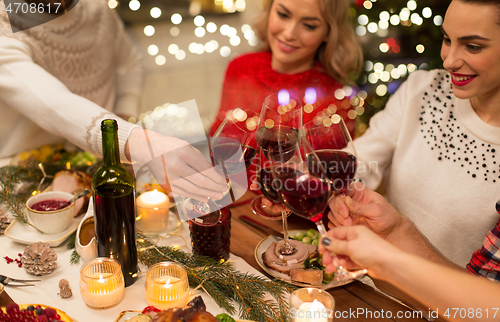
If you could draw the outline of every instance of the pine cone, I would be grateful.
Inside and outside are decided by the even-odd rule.
[[[27,246],[24,250],[21,260],[23,265],[28,273],[35,275],[46,275],[52,273],[56,269],[57,265],[56,261],[57,257],[54,250],[50,248],[50,246],[48,243],[38,242],[37,243]]]
[[[6,229],[10,224],[10,222],[6,213],[1,210],[0,211],[0,235],[4,234],[4,232]]]
[[[61,290],[59,294],[61,298],[70,298],[72,296],[72,292],[70,288],[65,288]]]
[[[72,296],[72,291],[69,284],[69,281],[65,279],[61,279],[59,282],[60,293],[57,294],[60,295],[61,298],[68,298]]]
[[[61,279],[59,282],[59,288],[62,289],[66,287],[69,287],[69,281],[65,279]]]

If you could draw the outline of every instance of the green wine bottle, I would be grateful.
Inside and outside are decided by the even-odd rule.
[[[120,163],[119,154],[118,136],[117,132],[118,128],[116,120],[106,119],[101,122],[103,157],[103,164],[94,175],[92,181],[92,186],[98,256],[112,258],[118,261],[121,265],[126,287],[133,284],[137,279],[138,270],[136,240],[135,219],[135,198],[134,179],[127,169]]]

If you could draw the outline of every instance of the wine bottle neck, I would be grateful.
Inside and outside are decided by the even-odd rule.
[[[120,163],[118,139],[117,128],[116,122],[113,123],[109,124],[108,123],[106,128],[104,128],[104,123],[102,128],[102,137],[103,157],[103,161],[105,165],[115,165]]]

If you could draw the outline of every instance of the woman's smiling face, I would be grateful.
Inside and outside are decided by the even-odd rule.
[[[318,0],[274,0],[270,10],[268,22],[267,38],[272,52],[272,68],[278,72],[289,74],[306,71],[312,67],[317,50],[322,43],[327,40],[329,28],[321,13],[321,9]]]
[[[441,56],[443,60],[443,66],[450,72],[455,96],[462,99],[484,98],[494,94],[499,95],[500,91],[500,8],[496,5],[468,3],[459,0],[453,0],[447,10],[442,28],[444,38],[442,43]]]

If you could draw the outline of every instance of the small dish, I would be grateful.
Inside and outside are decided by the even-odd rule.
[[[91,241],[85,240],[81,241],[82,233],[81,235],[82,229],[85,230],[86,225],[94,227],[94,219],[93,200],[91,197],[90,199],[87,212],[80,222],[78,226],[76,237],[75,245],[75,249],[81,257],[84,262],[86,262],[97,257],[97,242],[95,236],[89,239]]]
[[[296,286],[303,287],[311,287],[311,285],[309,284],[291,281],[290,276],[283,273],[278,272],[267,267],[264,263],[262,258],[262,254],[266,251],[271,244],[279,240],[276,236],[269,236],[260,241],[255,250],[255,257],[258,264],[265,272],[274,277],[280,280],[291,284]],[[313,286],[316,288],[323,289],[327,289],[341,286],[352,282],[354,280],[349,280],[349,281],[337,283],[330,283],[329,285]],[[307,231],[299,230],[290,230],[288,235],[295,235],[300,232],[305,233]]]
[[[59,233],[53,234],[45,234],[40,232],[34,228],[28,225],[19,223],[17,220],[14,220],[7,228],[4,233],[8,237],[14,241],[23,244],[29,245],[34,243],[40,241],[48,243],[51,247],[56,247],[60,245],[74,232],[75,232],[80,222],[80,218],[73,218],[71,222],[69,227],[65,230]]]
[[[62,203],[69,201],[73,196],[71,193],[63,191],[48,191],[39,193],[28,198],[26,202],[26,211],[31,223],[41,231],[46,234],[56,234],[66,230],[70,225],[74,217],[76,208],[75,207],[75,202],[71,202],[71,204],[63,208],[60,207]],[[45,202],[50,204],[37,210],[31,208],[38,203],[42,203]]]

